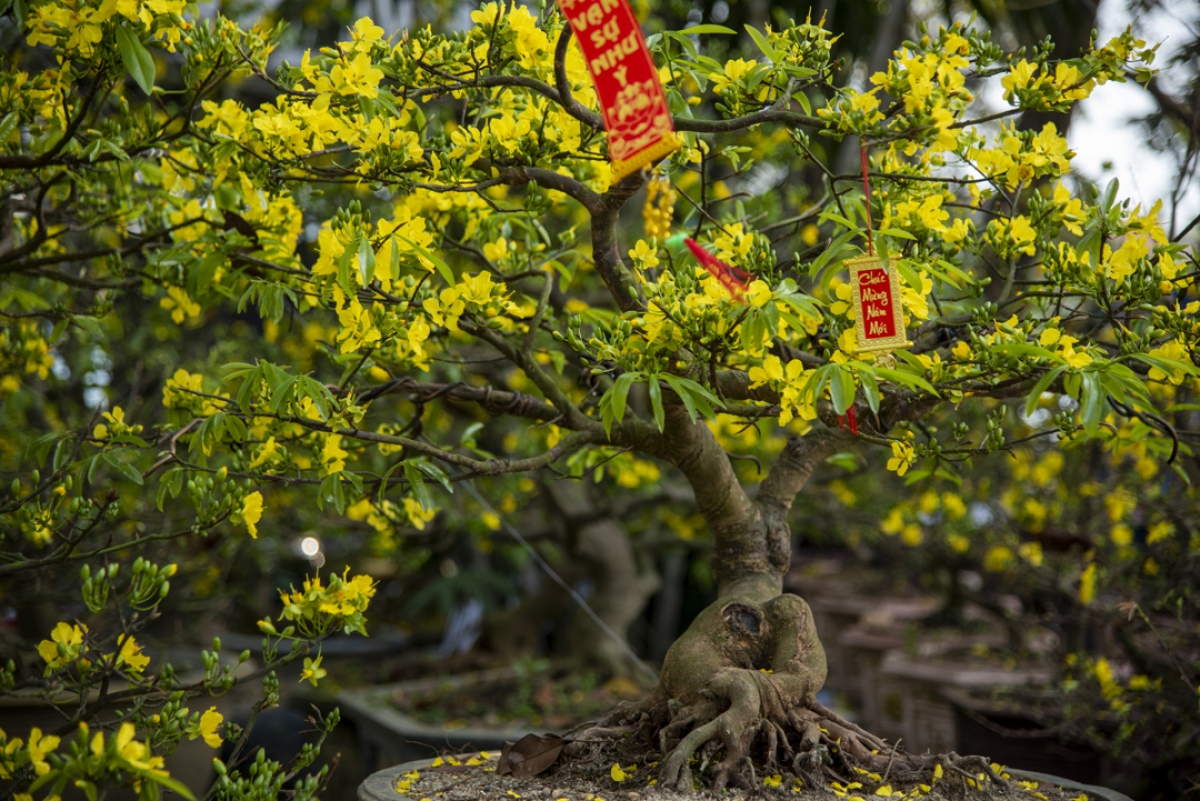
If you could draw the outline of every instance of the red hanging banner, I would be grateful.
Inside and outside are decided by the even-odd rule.
[[[851,280],[853,304],[856,314],[857,352],[887,351],[911,346],[904,327],[900,280],[895,264],[885,268],[878,257],[872,255],[847,261]]]
[[[627,0],[557,0],[579,43],[597,92],[607,133],[614,182],[662,158],[680,147],[681,143],[675,133],[657,69],[647,47],[640,27]]]

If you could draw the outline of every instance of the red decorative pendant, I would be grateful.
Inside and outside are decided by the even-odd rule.
[[[614,182],[664,157],[680,147],[681,143],[676,135],[656,66],[649,52],[639,25],[627,0],[557,0],[577,39],[594,82],[607,132]]]
[[[750,274],[743,270],[726,264],[713,256],[694,240],[686,237],[683,241],[695,257],[706,270],[711,274],[737,299],[741,299],[753,278]]]
[[[856,314],[857,351],[861,353],[892,350],[912,346],[907,339],[904,325],[900,282],[898,272],[894,264],[886,268],[877,256],[867,256],[847,261],[853,293],[853,303]]]

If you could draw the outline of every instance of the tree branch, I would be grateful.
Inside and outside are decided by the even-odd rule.
[[[445,384],[422,383],[409,376],[404,376],[357,394],[357,402],[364,403],[390,393],[411,395],[423,402],[442,397],[457,401],[478,403],[492,416],[507,415],[542,421],[554,420],[563,416],[554,406],[517,391],[496,390],[489,386],[475,386],[463,383]]]

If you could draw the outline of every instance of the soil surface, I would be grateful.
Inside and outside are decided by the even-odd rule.
[[[413,718],[429,724],[440,724],[447,728],[513,728],[565,730],[585,721],[599,717],[621,701],[638,699],[645,693],[634,681],[619,678],[600,684],[592,673],[544,668],[527,674],[457,687],[438,687],[423,691],[396,692],[392,699],[396,708]]]
[[[1020,781],[1013,777],[1006,788],[982,782],[971,788],[963,777],[942,778],[929,785],[906,787],[883,783],[883,777],[862,776],[855,781],[836,782],[824,787],[808,786],[788,772],[755,776],[753,791],[727,790],[717,794],[702,787],[688,794],[650,784],[656,775],[653,766],[625,764],[611,747],[602,747],[583,759],[562,759],[542,775],[521,779],[496,774],[497,754],[487,752],[440,759],[428,768],[405,772],[394,771],[388,778],[388,788],[413,801],[504,801],[517,798],[532,801],[690,801],[788,799],[795,801],[880,801],[884,799],[924,799],[938,801],[1105,801],[1100,796],[1063,789],[1047,783]],[[378,786],[372,794],[374,801],[385,801]]]

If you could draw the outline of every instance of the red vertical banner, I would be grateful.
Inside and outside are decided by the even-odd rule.
[[[894,264],[886,268],[877,256],[867,256],[845,262],[850,271],[853,305],[856,315],[857,350],[862,353],[892,350],[912,346],[907,339],[904,325],[901,289],[898,272]]]
[[[647,47],[640,27],[627,0],[557,0],[579,43],[597,92],[607,133],[614,182],[666,156],[682,145],[675,133],[657,69]]]

